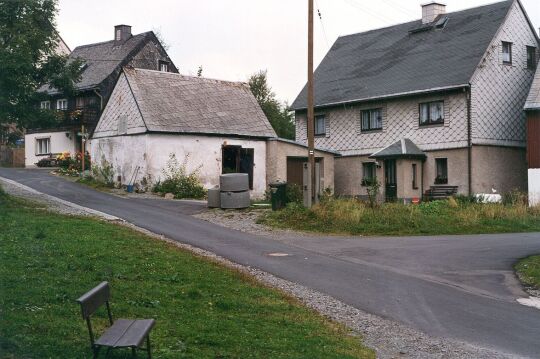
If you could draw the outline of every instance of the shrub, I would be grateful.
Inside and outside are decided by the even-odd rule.
[[[82,160],[83,156],[82,152],[78,152],[72,157],[71,153],[66,151],[56,157],[57,163],[60,168],[71,172],[75,171],[80,172],[82,171]],[[86,152],[84,156],[85,164],[85,170],[91,168],[91,160],[90,155]]]
[[[96,165],[92,166],[92,173],[95,180],[102,182],[109,187],[114,187],[114,171],[113,167],[105,158],[105,156],[102,156],[100,165]]]
[[[303,193],[302,188],[300,185],[293,183],[288,183],[286,189],[286,202],[289,203],[293,203],[303,205]]]
[[[367,188],[367,193],[368,197],[369,205],[371,208],[375,208],[377,205],[377,196],[378,196],[381,185],[379,181],[375,179]]]
[[[504,205],[508,205],[512,206],[517,205],[527,205],[528,201],[528,195],[516,189],[515,189],[508,192],[502,194],[502,202]]]
[[[182,199],[186,198],[195,199],[203,199],[206,195],[206,190],[201,183],[199,179],[198,172],[200,170],[201,166],[189,174],[186,167],[189,160],[189,154],[185,156],[184,161],[180,164],[174,154],[170,154],[166,167],[162,172],[164,177],[163,181],[159,181],[153,188],[153,192],[165,194],[166,193],[172,193],[176,199]]]

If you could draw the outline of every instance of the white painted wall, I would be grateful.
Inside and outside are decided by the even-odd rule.
[[[528,191],[529,205],[532,206],[540,205],[540,169],[536,168],[529,168],[528,171]]]
[[[58,154],[67,151],[73,154],[75,151],[75,137],[73,131],[61,131],[57,132],[48,132],[29,134],[25,135],[25,167],[36,167],[36,163],[41,159],[49,155],[37,155],[36,139],[50,138],[50,150],[51,154]]]
[[[163,176],[162,172],[166,165],[171,153],[175,154],[180,164],[188,154],[187,171],[193,171],[199,168],[199,174],[201,181],[207,189],[219,185],[219,177],[222,171],[222,144],[235,145],[254,149],[254,173],[252,197],[257,198],[264,196],[266,188],[266,140],[235,139],[226,137],[171,134],[141,134],[139,135],[97,138],[91,139],[91,155],[95,163],[99,164],[102,157],[112,164],[115,172],[115,181],[117,176],[122,176],[122,183],[126,184],[131,178],[137,165],[141,167],[134,183],[141,183],[144,177],[149,183],[155,183]]]

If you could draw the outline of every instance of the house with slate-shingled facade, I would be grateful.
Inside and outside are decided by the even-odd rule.
[[[335,191],[337,195],[365,196],[367,186],[376,178],[382,185],[382,191],[388,199],[412,200],[437,191],[443,186],[464,195],[527,189],[526,130],[523,108],[533,78],[538,56],[539,38],[519,0],[510,0],[446,14],[444,5],[433,2],[422,6],[422,19],[402,24],[338,38],[315,72],[315,145],[339,152],[341,156],[335,160]],[[292,105],[296,115],[296,141],[307,143],[306,109],[307,103],[305,87]]]
[[[117,185],[133,184],[140,189],[148,189],[162,178],[172,153],[180,163],[185,163],[188,173],[196,171],[203,185],[208,189],[219,185],[219,176],[224,173],[248,173],[252,198],[262,198],[271,182],[282,181],[297,182],[302,185],[302,163],[306,162],[307,148],[297,143],[278,138],[275,132],[246,83],[224,81],[149,70],[126,67],[121,74],[93,134],[91,141],[91,155],[96,166],[111,166],[114,173],[114,179]],[[316,150],[316,157],[319,164],[320,189],[329,188],[333,189],[335,152]]]
[[[25,163],[27,167],[33,167],[40,159],[56,155],[66,151],[72,153],[81,151],[81,127],[85,125],[85,132],[91,135],[101,114],[103,108],[108,100],[123,66],[130,66],[176,73],[179,72],[155,34],[151,31],[135,35],[131,34],[131,25],[116,25],[114,29],[114,35],[113,40],[76,47],[69,55],[69,59],[79,59],[83,61],[83,66],[80,81],[75,84],[76,93],[72,96],[68,96],[47,85],[38,90],[47,94],[49,98],[36,105],[45,110],[58,111],[59,123],[53,128],[29,128],[25,137]]]

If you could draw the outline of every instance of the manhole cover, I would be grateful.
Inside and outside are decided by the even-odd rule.
[[[268,256],[277,257],[285,257],[290,255],[286,253],[282,253],[276,252],[278,253],[269,253]]]

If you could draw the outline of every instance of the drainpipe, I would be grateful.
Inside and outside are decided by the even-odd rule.
[[[102,96],[97,89],[94,89],[94,93],[100,98],[100,113],[103,109],[103,98]]]
[[[468,195],[471,196],[472,194],[472,137],[471,130],[472,132],[471,123],[471,85],[470,82],[468,88],[465,89],[466,93],[467,105],[467,139],[468,155],[467,153],[468,159]]]

